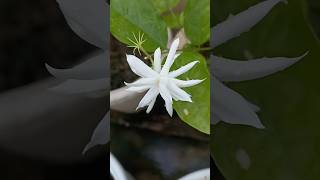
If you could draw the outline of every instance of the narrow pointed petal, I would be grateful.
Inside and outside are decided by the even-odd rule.
[[[68,94],[88,93],[96,92],[99,91],[103,90],[107,91],[107,90],[109,87],[109,81],[106,77],[105,79],[89,80],[68,80],[52,88],[49,89],[56,92],[60,92]]]
[[[168,113],[172,118],[173,112],[172,102],[165,101],[165,106]]]
[[[172,97],[169,91],[165,85],[161,84],[159,86],[159,92],[161,96],[165,101],[173,103],[172,102]]]
[[[141,78],[137,80],[132,83],[129,83],[125,82],[125,85],[130,86],[144,86],[148,85],[150,86],[155,84],[156,80],[155,78]]]
[[[47,70],[54,76],[61,79],[69,79],[86,80],[90,80],[108,77],[109,76],[108,69],[107,56],[107,52],[103,52],[93,56],[89,58],[84,62],[72,68],[68,69],[56,69],[52,67],[47,64],[46,65]]]
[[[158,48],[155,50],[154,57],[154,70],[159,73],[160,73],[161,69],[161,65],[162,61],[161,56],[161,50],[162,49]]]
[[[172,105],[172,97],[169,91],[165,85],[161,84],[159,86],[159,91],[161,96],[164,100],[165,101],[165,105],[166,109],[170,116],[172,116],[173,112]]]
[[[139,104],[137,108],[139,108],[147,106],[149,103],[150,105],[150,102],[158,96],[159,92],[157,88],[156,87],[152,87],[152,89],[151,87],[142,99]]]
[[[130,67],[133,72],[139,76],[147,78],[148,77],[152,77],[157,76],[157,73],[148,66],[142,61],[138,58],[132,55],[127,55],[127,60]]]
[[[171,97],[172,95],[173,100],[178,101],[179,100],[179,96],[177,95],[173,92],[171,92]]]
[[[162,76],[163,75],[167,75],[168,74],[171,67],[174,62],[174,59],[176,54],[175,54],[177,49],[179,45],[179,39],[175,39],[177,40],[174,40],[170,48],[168,55],[166,59],[166,61],[161,71]]]
[[[198,84],[204,81],[205,80],[186,80],[172,79],[172,80],[178,87],[182,88],[186,87],[190,87]]]
[[[113,179],[118,180],[128,180],[128,178],[126,172],[120,163],[111,152],[110,154],[110,158],[108,159],[110,159],[108,163],[111,163],[109,164],[110,168],[110,173]]]
[[[188,65],[183,66],[180,68],[176,70],[169,73],[169,77],[170,77],[174,78],[179,76],[190,70],[195,64],[199,63],[199,61],[194,61],[187,64]]]
[[[191,97],[190,95],[173,83],[171,81],[169,84],[168,82],[168,87],[173,97],[174,95],[176,99],[182,101],[192,102]]]
[[[97,145],[101,145],[106,144],[109,140],[109,133],[110,125],[109,127],[110,119],[109,112],[108,112],[101,121],[98,125],[94,131],[90,141],[86,146],[83,151],[83,153],[86,153],[88,150]]]
[[[104,0],[57,0],[58,3],[69,25],[74,32],[82,38],[88,42],[94,45],[103,49],[107,49],[108,44],[108,27],[107,22],[109,18],[108,17],[109,6],[107,4]]]
[[[156,98],[154,98],[150,103],[148,106],[147,111],[146,109],[146,113],[150,113],[150,112],[152,109],[156,101]]]
[[[174,56],[174,60],[178,58],[181,54],[182,53],[178,53]]]
[[[284,0],[267,0],[251,7],[245,11],[242,12],[234,16],[229,16],[229,18],[211,29],[211,37],[212,47],[214,48],[226,42],[231,39],[235,38],[243,33],[248,31],[266,16],[271,9],[277,4]]]
[[[248,104],[251,109],[255,112],[259,112],[260,110],[260,108],[256,105],[248,101],[247,102]]]
[[[147,90],[151,88],[151,86],[135,86],[131,87],[127,88],[129,89],[125,89],[128,91],[141,93],[146,91]]]
[[[290,58],[282,57],[268,58],[264,58],[252,60],[245,61],[231,60],[220,57],[212,56],[212,61],[211,68],[212,66],[212,71],[217,78],[222,81],[242,81],[255,79],[264,77],[268,75],[273,74],[277,72],[285,69],[294,64],[307,55],[306,53],[300,57]]]
[[[213,113],[221,119],[219,120],[232,124],[249,125],[258,128],[264,128],[258,117],[243,97],[234,91],[225,86],[215,78],[211,78],[211,82],[214,88],[211,89],[213,96],[211,96],[211,103],[213,106]]]
[[[215,125],[221,121],[221,119],[216,113],[215,115],[214,108],[211,108],[211,114],[213,115],[211,119],[211,124],[214,125]],[[261,111],[259,110],[261,109],[257,106],[249,102],[247,102],[250,108],[255,112]]]

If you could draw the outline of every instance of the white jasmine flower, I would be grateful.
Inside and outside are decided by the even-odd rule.
[[[138,58],[133,55],[127,55],[127,60],[130,67],[134,73],[141,77],[141,78],[136,81],[132,83],[124,83],[130,88],[126,89],[129,91],[140,92],[148,91],[147,92],[138,105],[137,109],[143,107],[148,106],[146,112],[149,113],[152,109],[155,103],[157,97],[159,93],[164,100],[166,109],[171,117],[173,113],[172,103],[173,105],[173,99],[177,101],[183,101],[192,102],[191,96],[183,90],[181,88],[193,86],[199,84],[204,80],[180,80],[176,78],[182,74],[190,70],[198,61],[194,61],[174,71],[170,72],[170,69],[173,64],[176,57],[176,51],[179,45],[179,38],[172,42],[166,61],[161,68],[162,61],[160,48],[155,49],[154,58],[153,68],[151,68]]]
[[[211,72],[213,76],[210,81],[213,85],[211,99],[211,104],[215,107],[211,109],[211,123],[215,124],[221,121],[232,124],[249,125],[258,128],[264,128],[264,127],[256,113],[260,108],[247,101],[239,94],[226,86],[219,81],[228,82],[236,82],[250,80],[264,77],[282,70],[292,65],[304,57],[307,53],[299,57],[291,58],[282,57],[268,58],[262,58],[245,61],[233,60],[227,59],[222,57],[212,56]],[[222,22],[211,29],[211,38],[212,36],[211,44],[213,48],[217,47],[249,30],[264,18],[273,7],[280,2],[288,2],[281,0],[267,0],[249,8],[249,9],[234,16],[230,15],[226,21]]]

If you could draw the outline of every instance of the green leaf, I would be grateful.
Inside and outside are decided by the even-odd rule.
[[[180,0],[152,0],[151,2],[153,3],[154,7],[158,10],[159,14],[160,14],[169,10],[172,8],[173,8],[178,4]]]
[[[195,79],[206,79],[202,83],[188,88],[183,89],[192,96],[192,103],[188,102],[176,101],[175,100],[173,106],[176,111],[181,119],[188,124],[194,128],[206,134],[210,134],[210,76],[206,62],[205,58],[201,55],[197,53],[193,52],[184,52],[176,59],[173,65],[172,70],[176,69],[193,61],[197,60],[201,63],[196,64],[193,68],[184,74],[177,78],[182,80]]]
[[[164,20],[169,28],[178,28],[182,27],[183,21],[183,13],[179,14],[171,14],[164,16],[163,17]]]
[[[266,128],[263,130],[245,126],[221,123],[212,127],[211,144],[212,153],[216,163],[227,180],[282,180],[286,179],[295,180],[314,180],[320,178],[320,160],[319,151],[320,143],[319,118],[320,96],[320,85],[318,76],[320,63],[320,48],[319,43],[312,33],[304,12],[305,5],[303,0],[289,0],[287,5],[279,3],[256,27],[216,49],[214,54],[237,59],[245,59],[245,52],[250,54],[254,57],[273,57],[277,56],[294,57],[299,56],[309,50],[308,55],[298,63],[286,70],[265,78],[253,81],[229,84],[236,91],[261,108],[258,114]],[[240,1],[228,0],[215,0],[213,13],[216,20],[215,24],[224,20],[231,14],[236,14],[262,1],[258,0],[244,0]]]
[[[153,6],[149,0],[111,0],[110,11],[110,29],[113,36],[117,38],[121,42],[129,45],[133,45],[129,40],[129,38],[134,40],[133,33],[138,37],[139,32],[144,34],[144,38],[146,41],[142,46],[148,51],[154,51],[158,47],[165,48],[167,43],[167,34],[166,25]]]
[[[187,3],[184,13],[184,26],[185,32],[189,40],[195,45],[200,45],[208,41],[210,36],[210,0],[188,0]]]

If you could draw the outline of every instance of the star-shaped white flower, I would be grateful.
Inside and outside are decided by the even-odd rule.
[[[137,109],[148,106],[146,112],[149,113],[152,109],[155,103],[157,97],[159,93],[164,100],[166,109],[171,117],[173,113],[172,103],[173,105],[173,99],[176,101],[183,101],[192,102],[191,95],[187,93],[181,88],[193,86],[199,84],[204,80],[180,80],[176,78],[183,74],[191,69],[199,61],[194,61],[187,64],[188,65],[183,66],[176,70],[170,72],[170,69],[174,62],[177,56],[176,52],[179,45],[179,39],[176,39],[171,46],[165,62],[162,67],[161,48],[157,48],[154,53],[154,59],[153,68],[151,68],[138,58],[133,55],[127,55],[127,60],[130,67],[134,73],[141,77],[141,78],[136,81],[132,83],[124,83],[129,87],[127,90],[141,93],[142,92],[147,91],[147,92],[138,105]]]

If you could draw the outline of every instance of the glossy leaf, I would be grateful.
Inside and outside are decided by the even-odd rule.
[[[192,43],[196,45],[200,45],[208,41],[210,36],[210,0],[188,0],[185,8],[184,15],[184,24],[185,32],[188,38]]]
[[[179,2],[181,0],[153,0],[151,1],[154,6],[158,11],[160,13],[166,12],[166,11],[170,10],[170,9],[175,7]]]
[[[210,134],[210,76],[205,58],[201,55],[197,53],[193,52],[184,52],[176,59],[173,66],[171,71],[176,69],[191,62],[196,60],[201,63],[196,64],[192,69],[177,78],[182,80],[201,79],[206,79],[202,83],[188,88],[182,88],[192,96],[192,103],[189,102],[175,101],[173,106],[176,111],[181,119],[188,124],[198,130],[206,134]]]
[[[146,41],[143,46],[148,51],[154,51],[158,47],[166,48],[167,42],[167,32],[166,25],[158,13],[149,0],[111,0],[110,13],[110,29],[113,36],[123,43],[130,45],[134,45],[129,39],[134,40],[134,35],[138,38],[139,33],[144,34],[144,38]]]
[[[181,28],[183,23],[183,15],[182,13],[180,14],[171,14],[164,16],[163,17],[163,18],[166,23],[168,27],[173,28]]]

